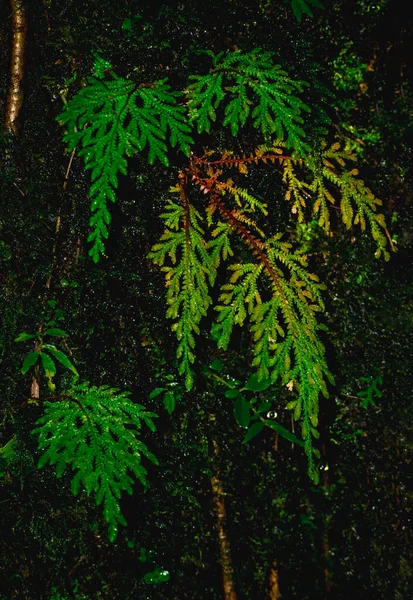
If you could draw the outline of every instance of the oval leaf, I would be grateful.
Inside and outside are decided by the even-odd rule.
[[[49,335],[57,337],[67,337],[69,334],[63,330],[56,328],[49,328],[51,329],[47,329],[44,333],[44,335]]]
[[[216,359],[211,363],[210,367],[211,369],[216,371],[219,372],[223,370],[224,366],[221,360],[220,359]]]
[[[160,395],[162,393],[166,391],[166,388],[155,388],[155,389],[151,391],[149,395],[149,399],[153,399]]]
[[[37,335],[35,334],[28,334],[24,332],[21,332],[17,338],[15,338],[14,342],[20,342],[37,338]]]
[[[265,425],[266,425],[275,431],[280,435],[286,439],[304,448],[304,442],[295,436],[295,435],[275,421],[265,421]]]
[[[266,378],[259,381],[258,376],[255,372],[255,374],[251,375],[245,385],[245,388],[250,391],[254,391],[258,392],[266,390],[271,384],[270,378]]]
[[[25,358],[22,366],[21,371],[22,374],[26,374],[29,369],[36,364],[39,356],[39,353],[34,351],[34,352],[29,353]]]
[[[66,354],[65,354],[59,350],[54,346],[49,344],[44,344],[43,348],[44,346],[52,355],[56,359],[68,369],[72,371],[76,376],[79,376],[77,369],[75,367]]]
[[[41,358],[43,367],[46,375],[46,377],[50,378],[54,376],[56,373],[56,367],[54,362],[51,357],[47,355],[48,354],[41,352],[43,353],[40,353]]]
[[[163,404],[168,413],[170,414],[174,411],[176,402],[175,401],[175,397],[173,393],[174,392],[169,391],[165,393],[163,400]]]
[[[226,398],[234,399],[240,396],[240,393],[238,389],[230,389],[226,391],[225,392],[224,394]]]
[[[259,421],[250,426],[242,442],[242,444],[244,444],[248,442],[260,433],[264,428],[264,423],[261,421]]]
[[[250,425],[251,415],[250,410],[250,406],[249,402],[247,402],[243,396],[241,396],[235,400],[234,407],[234,415],[237,422],[241,427],[246,428]]]

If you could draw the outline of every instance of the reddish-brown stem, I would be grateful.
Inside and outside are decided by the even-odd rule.
[[[211,202],[218,210],[221,215],[232,228],[238,231],[243,239],[245,239],[255,255],[257,256],[264,266],[274,282],[278,292],[284,303],[289,304],[283,293],[279,279],[268,258],[263,251],[263,244],[253,236],[247,228],[234,216],[230,210],[226,208],[220,196],[207,187],[206,182],[207,181],[196,178],[197,183],[203,185],[205,190],[208,190]]]
[[[225,166],[230,164],[234,165],[250,163],[254,162],[257,163],[260,161],[265,162],[268,160],[270,161],[279,160],[280,162],[284,160],[291,160],[291,156],[276,154],[269,155],[256,156],[244,157],[223,158],[213,161],[209,161],[202,157],[197,157],[193,154],[192,161],[195,163],[201,164],[206,167],[217,165],[221,165]]]

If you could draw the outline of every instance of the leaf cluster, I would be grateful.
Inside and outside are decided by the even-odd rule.
[[[21,373],[24,375],[29,371],[31,367],[35,367],[39,362],[42,366],[48,382],[48,386],[51,391],[55,391],[55,386],[53,379],[57,372],[55,360],[56,360],[73,373],[77,377],[79,375],[75,366],[65,353],[54,345],[44,341],[45,336],[58,337],[67,337],[68,335],[65,331],[58,328],[49,328],[44,331],[40,331],[34,334],[29,334],[25,332],[20,333],[18,337],[13,341],[18,342],[23,342],[31,340],[35,341],[35,350],[27,354],[22,364]]]
[[[273,63],[273,53],[257,48],[249,52],[236,51],[215,55],[211,52],[213,66],[208,74],[190,76],[193,81],[185,90],[188,100],[189,117],[197,126],[198,133],[210,131],[211,123],[217,120],[217,111],[222,102],[226,100],[222,125],[230,127],[233,136],[238,135],[239,129],[246,125],[248,118],[252,117],[252,125],[266,137],[274,135],[281,140],[285,139],[286,146],[303,154],[307,153],[310,149],[305,140],[303,113],[309,113],[311,108],[298,97],[305,87],[305,82],[291,79],[281,66]]]
[[[158,158],[165,166],[169,165],[167,140],[171,147],[178,146],[181,151],[188,155],[190,146],[193,142],[190,132],[190,125],[186,122],[185,108],[177,103],[178,93],[172,91],[165,78],[154,83],[138,85],[112,73],[113,79],[108,81],[97,78],[89,78],[88,83],[66,106],[57,119],[68,128],[64,138],[70,152],[80,145],[78,155],[84,158],[85,168],[91,170],[91,186],[90,191],[92,216],[90,220],[91,232],[88,239],[92,244],[89,254],[96,263],[104,250],[104,240],[108,238],[108,226],[111,220],[107,202],[116,202],[116,191],[119,181],[119,174],[127,175],[127,157],[148,148],[148,160],[151,164]]]
[[[130,398],[130,394],[108,386],[90,386],[88,382],[84,382],[71,388],[67,393],[45,402],[44,415],[38,420],[32,433],[38,437],[38,446],[42,453],[38,465],[39,469],[48,463],[56,466],[56,476],[60,478],[68,467],[74,472],[71,483],[71,489],[75,497],[82,488],[89,494],[94,494],[97,505],[102,505],[104,517],[109,527],[109,538],[112,542],[116,538],[119,524],[126,525],[125,519],[121,512],[119,502],[123,492],[132,493],[134,482],[130,472],[143,486],[147,486],[147,472],[140,457],[144,456],[152,462],[158,464],[156,457],[139,438],[143,424],[154,432],[156,414],[145,410],[144,406],[134,403]]]

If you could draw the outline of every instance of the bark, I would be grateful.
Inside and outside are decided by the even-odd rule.
[[[10,0],[12,38],[11,45],[11,56],[9,76],[9,83],[7,91],[5,117],[5,130],[18,136],[20,129],[20,114],[23,104],[23,89],[26,61],[26,54],[27,32],[28,28],[26,11],[24,6],[22,0]]]
[[[275,559],[271,568],[270,579],[270,583],[269,600],[281,600],[281,594],[279,588],[279,577],[277,561]]]
[[[224,600],[237,600],[235,588],[230,544],[228,538],[226,530],[226,511],[224,486],[221,477],[219,469],[215,473],[210,479],[211,483],[213,503],[216,517],[216,526],[220,555],[220,560],[222,569],[223,581]],[[215,457],[219,456],[219,446],[214,438],[212,442]],[[215,421],[215,415],[211,415],[210,419],[213,424]]]

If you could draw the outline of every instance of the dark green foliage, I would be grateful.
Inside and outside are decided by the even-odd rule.
[[[39,469],[48,463],[56,466],[56,474],[59,479],[69,465],[74,473],[70,487],[76,496],[82,488],[89,494],[94,493],[97,505],[103,505],[103,515],[109,526],[109,539],[113,542],[117,535],[118,524],[126,525],[126,521],[120,510],[119,502],[123,491],[132,494],[133,480],[128,470],[145,486],[147,472],[141,461],[142,455],[158,465],[156,457],[138,437],[143,423],[152,431],[156,429],[153,420],[157,415],[144,409],[142,405],[132,402],[129,397],[129,393],[105,386],[89,386],[88,381],[74,387],[65,394],[50,401],[45,401],[45,413],[37,422],[37,426],[32,433],[38,436],[38,446],[43,452],[38,464]]]
[[[291,6],[295,16],[299,22],[301,22],[303,14],[305,14],[312,18],[314,16],[310,7],[315,7],[320,9],[324,9],[324,5],[318,0],[291,0]]]
[[[409,521],[413,470],[411,455],[412,323],[411,280],[412,204],[411,135],[412,26],[401,2],[325,2],[325,12],[305,3],[315,15],[298,23],[288,0],[156,3],[90,0],[79,10],[75,0],[30,3],[30,47],[23,138],[4,146],[0,135],[0,310],[1,408],[0,473],[1,520],[0,561],[2,599],[96,598],[217,600],[222,598],[222,575],[211,505],[210,473],[220,471],[224,485],[228,532],[238,597],[256,599],[270,597],[274,563],[282,597],[288,600],[391,598],[403,600],[412,596],[412,548]],[[206,74],[213,64],[201,49],[222,50],[263,46],[292,78],[312,82],[299,96],[312,109],[303,126],[311,151],[301,164],[295,159],[292,171],[301,184],[294,195],[291,184],[282,181],[287,163],[248,163],[223,170],[219,178],[267,205],[267,215],[238,194],[216,189],[228,210],[242,212],[244,226],[262,242],[283,231],[283,240],[307,257],[309,267],[328,287],[322,293],[326,309],[316,319],[328,324],[327,359],[336,381],[326,402],[321,396],[319,422],[321,459],[314,458],[323,484],[315,487],[305,478],[305,456],[297,442],[285,438],[289,432],[302,433],[286,405],[297,400],[297,390],[278,381],[262,391],[240,390],[251,372],[250,329],[236,325],[227,350],[217,349],[208,332],[220,286],[231,278],[227,265],[260,261],[220,215],[205,213],[211,200],[189,176],[189,203],[198,211],[209,256],[215,239],[221,260],[207,316],[199,322],[200,336],[195,333],[197,386],[183,396],[174,354],[177,345],[163,316],[163,274],[144,257],[160,237],[168,187],[176,181],[176,165],[185,171],[188,162],[182,153],[168,152],[169,170],[159,160],[148,166],[147,149],[128,162],[128,178],[121,176],[108,241],[104,240],[106,259],[97,264],[87,259],[90,176],[75,153],[64,194],[61,187],[71,156],[62,154],[61,131],[52,118],[62,110],[61,88],[69,100],[85,83],[94,51],[101,47],[125,79],[138,85],[168,77],[172,89],[184,90],[189,74]],[[148,494],[135,485],[133,496],[122,497],[121,510],[129,526],[120,528],[115,544],[108,543],[94,493],[71,495],[69,473],[56,480],[54,468],[36,469],[35,437],[28,435],[42,411],[42,404],[27,403],[33,369],[20,376],[24,354],[34,349],[35,337],[23,345],[11,342],[21,330],[37,332],[49,300],[58,302],[59,314],[55,325],[73,333],[69,352],[64,338],[54,340],[91,382],[111,382],[143,399],[157,386],[165,391],[142,403],[160,414],[155,435],[145,437],[163,467],[150,470]],[[332,159],[337,175],[359,169],[346,182],[362,179],[384,202],[382,210],[391,226],[384,236],[400,247],[388,263],[375,260],[369,218],[365,215],[365,232],[355,223],[358,207],[349,196],[351,229],[342,226],[341,192],[324,177],[316,177],[306,163],[313,158],[321,175],[323,160],[317,142],[317,100],[323,96],[335,129],[324,135],[328,147],[336,139],[359,158],[345,169]],[[226,152],[249,156],[263,140],[250,115],[233,139],[230,125],[221,126],[232,94],[227,89],[208,132],[193,137],[196,156],[213,147],[216,161]],[[6,91],[11,20],[6,1],[0,8],[1,89]],[[234,419],[234,401],[221,391],[241,394],[251,405],[249,429],[242,429]],[[219,357],[223,367],[215,373],[238,389],[209,387],[200,374],[203,363],[210,364]],[[71,373],[56,360],[55,384],[67,390]],[[265,303],[271,299],[270,279],[261,275],[258,289]],[[216,415],[215,439],[221,454],[213,456],[208,414]],[[345,90],[336,85],[337,58],[344,50],[338,75],[352,79]],[[254,410],[273,404],[260,418],[285,428],[286,434],[255,418]],[[109,62],[103,60],[93,75],[111,80]],[[156,574],[166,569],[171,579],[156,586]],[[325,89],[335,85],[338,93],[325,99]],[[221,242],[233,251],[223,261]],[[56,215],[60,215],[61,230],[54,236]],[[150,564],[140,561],[145,547]],[[241,444],[249,433],[257,436]],[[175,372],[169,383],[164,374]],[[289,270],[278,265],[288,279]]]
[[[225,115],[221,125],[230,127],[233,136],[238,135],[240,127],[245,126],[250,115],[254,126],[266,137],[273,135],[280,140],[285,139],[286,146],[304,154],[310,149],[305,140],[303,113],[310,113],[310,108],[298,97],[307,83],[291,79],[281,67],[273,62],[273,53],[257,48],[250,52],[235,51],[214,55],[211,51],[213,66],[209,74],[190,76],[195,82],[189,85],[186,90],[190,120],[197,124],[198,132],[209,131],[212,123],[217,119],[217,109],[226,98]]]

